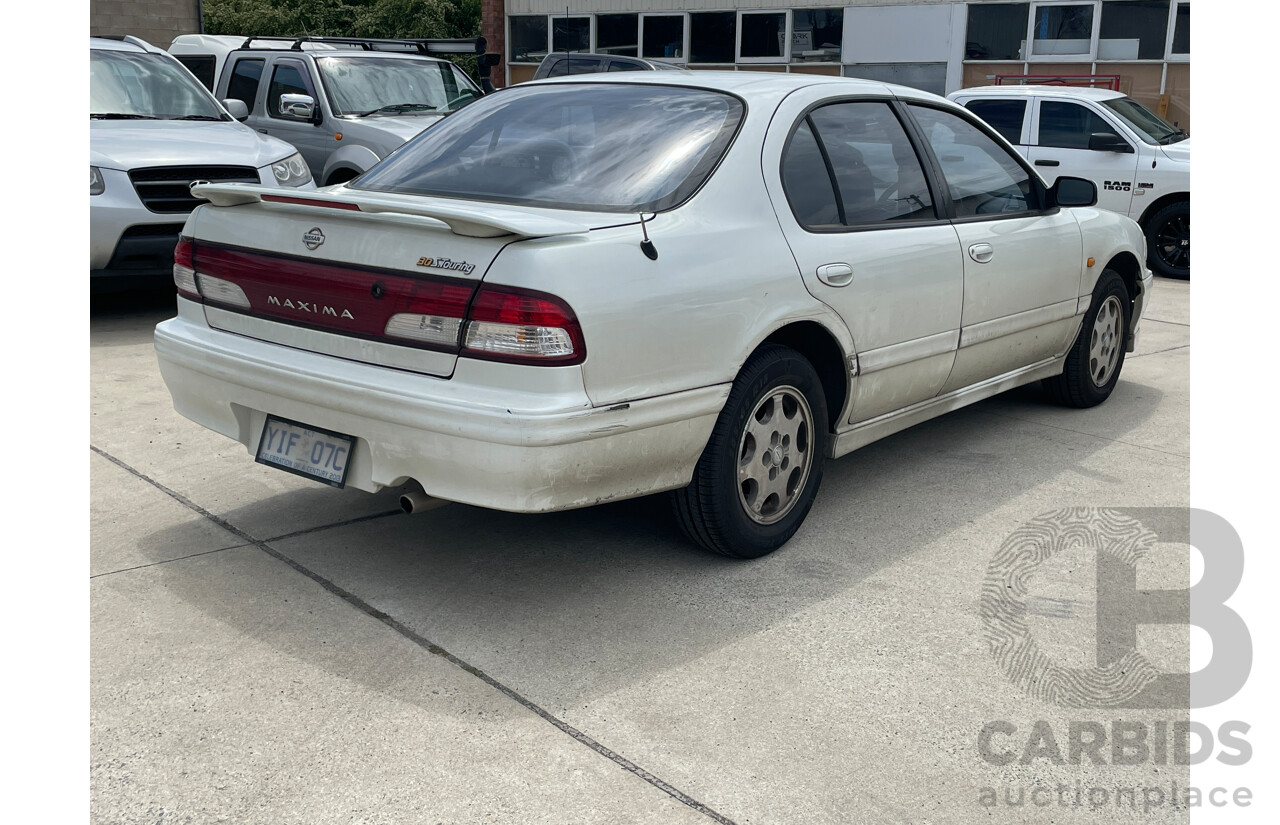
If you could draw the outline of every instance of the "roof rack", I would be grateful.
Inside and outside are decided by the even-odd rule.
[[[428,55],[483,55],[487,45],[485,37],[454,39],[430,39],[424,38],[410,39],[368,38],[309,36],[294,37],[248,37],[239,48],[250,49],[255,41],[289,41],[288,49],[301,51],[304,43],[313,43],[350,46],[365,51],[387,51]]]
[[[1091,88],[1104,87],[1116,91],[1120,91],[1120,75],[1041,75],[1024,74],[1020,75],[994,75],[994,85],[1007,85],[1005,81],[1010,81],[1014,85],[1026,85],[1030,84],[1093,87]]]

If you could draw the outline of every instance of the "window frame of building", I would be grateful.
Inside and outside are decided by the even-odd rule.
[[[506,63],[520,65],[538,65],[542,58],[534,60],[520,60],[515,57],[516,42],[513,36],[514,20],[526,18],[541,18],[545,27],[544,52],[550,55],[551,29],[547,14],[523,14],[521,15],[507,15],[506,47],[508,52]]]
[[[1163,62],[1168,51],[1168,18],[1166,22],[1164,35],[1165,47],[1162,51],[1160,56],[1147,58],[1135,57],[1106,58],[1099,55],[1095,56],[1095,62],[1102,64],[1121,63],[1129,64],[1138,63],[1157,64]],[[1102,50],[1102,27],[1107,9],[1121,7],[1136,0],[1117,0],[1113,2],[1104,2],[1100,4],[1098,31],[1098,51]],[[1162,0],[1168,3],[1171,7],[1176,4],[1177,0]],[[1142,49],[1141,38],[1139,38],[1139,55]]]
[[[815,64],[824,65],[838,65],[843,62],[843,43],[844,6],[828,6],[824,7],[802,8],[791,9],[789,16],[790,33],[789,38],[790,46],[788,51],[790,65],[797,65]],[[795,49],[796,30],[795,25],[795,16],[797,12],[805,13],[828,12],[840,12],[839,38],[837,54],[833,57],[809,60],[803,59],[797,59]],[[811,51],[818,51],[818,44],[813,43]]]
[[[1175,0],[1171,4],[1167,36],[1168,38],[1165,55],[1166,62],[1190,63],[1190,49],[1186,52],[1174,52],[1174,45],[1175,41],[1178,11],[1180,7],[1185,6],[1189,14],[1191,4],[1189,0]]]
[[[638,48],[640,58],[658,60],[675,64],[686,64],[689,51],[689,41],[690,35],[689,12],[685,11],[675,11],[673,12],[643,12],[639,13]],[[682,21],[682,37],[681,54],[677,56],[653,55],[646,53],[644,39],[647,18],[664,18],[666,17],[679,17]]]
[[[1024,59],[1028,63],[1095,63],[1097,53],[1101,18],[1101,3],[1096,0],[1033,0],[1030,4]],[[1085,52],[1061,54],[1037,54],[1035,47],[1035,34],[1037,15],[1040,10],[1057,7],[1088,7],[1092,9],[1090,29],[1089,45]]]
[[[792,31],[792,16],[790,10],[784,9],[753,9],[739,9],[735,37],[735,56],[737,64],[748,65],[784,65],[790,63]],[[778,56],[746,57],[742,56],[742,45],[744,26],[744,19],[749,16],[776,16],[780,14],[783,18],[784,32],[781,50],[782,54]]]
[[[697,66],[718,66],[731,67],[735,65],[738,37],[738,14],[733,10],[718,10],[704,11],[689,11],[688,33],[689,53],[687,64]],[[730,47],[731,55],[730,59],[726,61],[715,61],[693,60],[694,54],[694,18],[714,15],[719,16],[731,16],[733,20],[733,42]]]
[[[591,14],[593,20],[592,27],[592,51],[599,52],[603,48],[628,48],[624,46],[610,46],[602,47],[599,42],[600,33],[599,18],[604,17],[634,17],[633,35],[634,39],[634,54],[627,54],[611,51],[606,53],[622,56],[639,57],[641,46],[639,38],[640,29],[639,12],[623,12],[619,13],[607,12]]]
[[[596,14],[570,14],[567,19],[562,13],[558,15],[548,15],[549,53],[593,53],[595,49],[596,35]],[[587,41],[584,49],[567,52],[564,48],[558,48],[556,42],[556,22],[564,22],[567,20],[587,20]]]

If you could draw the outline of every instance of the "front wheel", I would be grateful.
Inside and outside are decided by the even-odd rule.
[[[1079,334],[1066,359],[1062,373],[1056,377],[1044,380],[1043,385],[1058,403],[1079,408],[1097,406],[1108,398],[1117,383],[1125,358],[1125,344],[1130,322],[1130,296],[1121,276],[1113,270],[1105,270],[1096,285]]]
[[[794,349],[767,344],[750,357],[736,380],[688,487],[671,493],[678,522],[691,540],[709,550],[736,558],[758,558],[778,548],[794,535],[810,510],[820,484],[827,437],[827,407],[820,379],[809,362]]]
[[[1189,279],[1189,235],[1190,213],[1189,201],[1181,201],[1164,206],[1148,219],[1145,229],[1150,267],[1158,274],[1168,277],[1182,279]]]

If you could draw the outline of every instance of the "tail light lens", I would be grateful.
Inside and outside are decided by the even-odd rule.
[[[480,289],[469,310],[462,355],[489,360],[556,365],[581,364],[585,358],[585,348],[581,328],[571,308],[557,297],[545,293],[511,288],[486,286]]]
[[[191,239],[186,237],[180,237],[174,255],[173,277],[175,285],[179,292],[191,298],[200,299],[199,293],[195,277],[194,260],[194,245]]]

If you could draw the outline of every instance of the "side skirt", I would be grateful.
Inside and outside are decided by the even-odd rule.
[[[849,429],[840,432],[830,441],[829,457],[837,458],[873,442],[908,428],[914,425],[1022,385],[1061,374],[1066,355],[1052,358],[908,407],[861,423]]]

